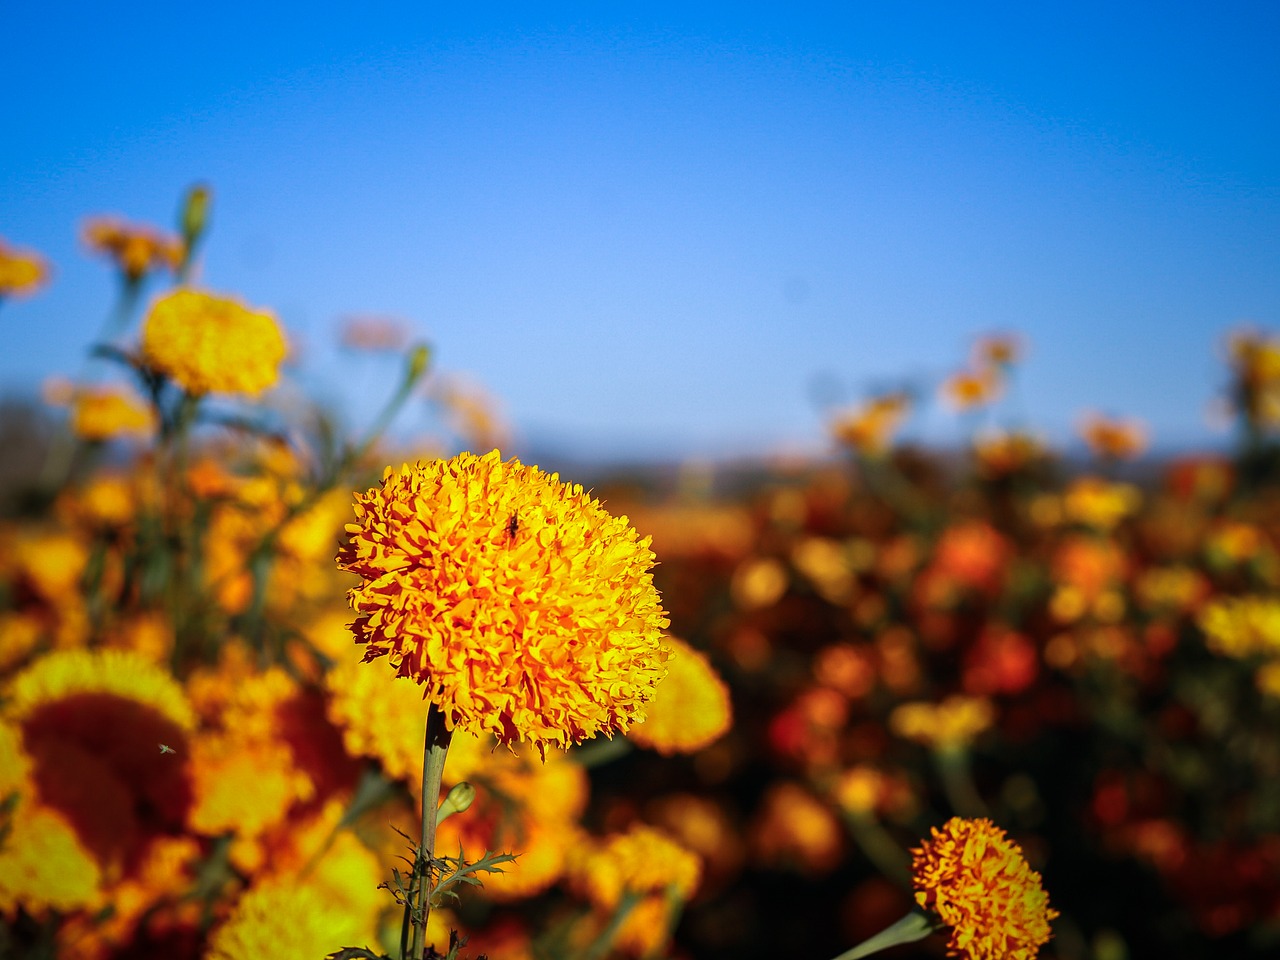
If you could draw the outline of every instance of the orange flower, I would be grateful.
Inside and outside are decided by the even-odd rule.
[[[902,393],[893,393],[874,398],[860,406],[839,414],[833,422],[830,429],[835,439],[856,452],[870,456],[881,456],[887,449],[909,411],[910,401],[907,395]]]
[[[1102,459],[1114,460],[1131,459],[1140,455],[1146,449],[1148,441],[1145,427],[1141,421],[1135,419],[1125,420],[1090,413],[1083,420],[1080,427],[1080,434],[1096,456]]]
[[[91,250],[108,256],[113,259],[127,280],[132,283],[138,282],[150,271],[162,268],[176,270],[182,261],[184,250],[181,241],[150,226],[130,223],[111,217],[99,217],[88,220],[83,228],[83,240]]]
[[[954,374],[944,382],[941,389],[942,397],[954,411],[963,412],[975,409],[993,402],[999,394],[1002,385],[1000,376],[996,368],[988,367],[975,372],[963,371]]]
[[[129,390],[112,387],[90,387],[77,390],[71,413],[71,426],[74,433],[82,439],[92,441],[104,441],[123,434],[147,435],[155,429],[155,418],[151,408]]]
[[[665,670],[661,631],[667,624],[649,569],[654,560],[648,539],[640,539],[624,518],[613,518],[580,487],[513,460],[503,463],[496,449],[482,458],[471,454],[387,469],[382,485],[356,497],[357,523],[346,526],[352,540],[339,551],[338,565],[363,579],[348,595],[357,616],[352,628],[358,642],[366,644],[365,660],[386,656],[397,674],[422,684],[424,698],[440,706],[450,727],[494,735],[502,744],[524,739],[542,750],[549,745],[567,746],[598,734],[624,730],[639,718]]]
[[[937,915],[950,929],[948,955],[975,960],[1032,960],[1052,935],[1050,923],[1059,914],[1049,906],[1040,875],[1028,866],[1019,846],[989,820],[953,817],[941,829],[933,828],[932,838],[913,851],[913,882],[917,905]]]

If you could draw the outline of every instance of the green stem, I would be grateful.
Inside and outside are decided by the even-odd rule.
[[[937,929],[936,920],[920,910],[914,909],[889,927],[867,940],[834,958],[834,960],[858,960],[893,946],[922,940]]]
[[[911,883],[910,858],[872,813],[850,813],[845,816],[845,822],[859,847],[880,872],[901,886],[910,889]]]
[[[436,828],[436,811],[439,803],[443,771],[451,736],[443,712],[432,702],[426,718],[423,768],[420,841],[415,861],[412,888],[414,893],[413,914],[414,929],[411,956],[414,960],[423,960],[426,951],[427,927],[431,907],[432,867]]]
[[[975,787],[970,773],[968,751],[963,748],[944,748],[934,752],[935,763],[939,773],[944,792],[955,813],[963,817],[972,818],[989,816],[989,812],[985,803]]]
[[[599,960],[607,954],[624,922],[641,899],[640,895],[627,891],[623,896],[604,930],[582,954],[582,960]]]

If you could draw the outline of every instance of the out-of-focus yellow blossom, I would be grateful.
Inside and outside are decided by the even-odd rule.
[[[647,707],[645,720],[632,725],[627,736],[636,743],[666,756],[695,752],[709,745],[725,733],[732,724],[732,710],[728,688],[704,654],[678,638],[669,636],[665,642],[672,652],[667,677],[660,683]]]
[[[132,478],[124,475],[111,473],[100,473],[91,477],[77,493],[70,511],[78,519],[93,528],[117,529],[130,523],[135,515],[137,496]]]
[[[1216,653],[1236,658],[1259,657],[1280,657],[1280,598],[1265,596],[1244,596],[1240,597],[1223,597],[1210,602],[1201,613],[1198,622],[1205,634],[1208,647]]]
[[[151,407],[130,391],[117,387],[83,387],[77,390],[71,413],[71,426],[74,433],[85,441],[104,441],[127,434],[147,436],[155,430],[155,416]]]
[[[1099,477],[1087,476],[1076,480],[1067,489],[1063,498],[1063,506],[1069,520],[1104,531],[1109,531],[1125,518],[1136,512],[1141,505],[1142,497],[1138,489],[1130,484],[1110,482]]]
[[[750,516],[737,504],[688,504],[678,503],[653,507],[639,504],[631,518],[638,532],[652,538],[654,551],[665,558],[710,557],[738,560],[750,549],[755,533]]]
[[[955,411],[964,412],[988,405],[998,398],[1002,387],[1002,379],[998,370],[992,366],[975,371],[961,371],[952,375],[942,384],[941,393],[943,400]]]
[[[213,931],[204,960],[268,960],[272,958],[319,958],[327,956],[345,946],[360,946],[376,942],[377,929],[371,929],[365,917],[358,917],[336,908],[323,891],[311,886],[288,883],[265,884],[251,889],[241,897],[226,920]]]
[[[662,795],[650,805],[648,820],[701,858],[706,879],[713,883],[727,879],[738,871],[745,858],[745,849],[742,836],[721,804],[708,797],[687,793],[676,793]]]
[[[1228,354],[1234,377],[1232,388],[1232,400],[1245,421],[1257,428],[1271,428],[1280,422],[1280,338],[1266,335],[1256,330],[1245,329],[1234,332],[1228,339]]]
[[[601,913],[612,913],[627,894],[641,897],[617,932],[614,942],[616,948],[634,956],[646,956],[663,946],[674,918],[674,911],[692,896],[701,878],[701,864],[697,856],[658,830],[637,824],[625,833],[616,834],[597,844],[582,843],[573,855],[571,879]]]
[[[425,732],[424,725],[428,707],[423,698],[423,688],[408,678],[388,678],[372,670],[349,653],[326,674],[325,684],[330,693],[327,712],[331,720],[341,731],[347,751],[353,755],[376,758],[389,777],[420,784]],[[458,753],[459,737],[454,737],[453,753]],[[343,625],[350,643],[350,630]],[[351,642],[352,651],[358,650]]]
[[[854,817],[869,817],[881,813],[900,813],[914,808],[915,803],[909,786],[901,777],[893,776],[866,764],[858,764],[844,771],[837,777],[831,788],[831,797],[843,812]]]
[[[904,704],[894,709],[890,717],[890,727],[896,735],[915,741],[936,750],[945,751],[965,748],[994,724],[995,711],[989,699],[956,694],[937,704],[922,702]]]
[[[949,929],[948,954],[970,960],[1033,960],[1052,935],[1050,923],[1059,914],[1051,908],[1039,874],[1029,868],[1018,845],[988,819],[970,820],[954,817],[941,828],[932,829],[932,837],[913,851],[913,883],[917,905],[941,918]]]
[[[781,780],[770,785],[751,829],[752,846],[757,856],[765,863],[788,866],[808,874],[820,874],[828,872],[840,862],[843,849],[843,831],[833,811],[799,784]]]
[[[988,367],[1007,368],[1017,363],[1022,357],[1025,351],[1024,342],[1018,335],[1009,333],[997,333],[981,337],[974,344],[972,361],[975,368],[980,370]]]
[[[792,552],[792,564],[811,581],[820,595],[830,603],[840,604],[847,600],[853,589],[854,579],[845,545],[837,540],[819,537],[806,537],[797,543]]]
[[[888,449],[910,410],[910,398],[904,393],[892,393],[870,399],[861,405],[835,415],[829,429],[834,439],[856,453],[874,457],[882,456]]]
[[[1135,587],[1137,593],[1144,605],[1151,609],[1184,612],[1194,610],[1209,593],[1210,585],[1204,575],[1191,567],[1180,565],[1154,567],[1145,571],[1138,577]]]
[[[91,903],[97,894],[101,878],[98,864],[77,839],[76,833],[61,814],[38,803],[31,761],[22,748],[20,727],[0,719],[0,800],[12,804],[8,815],[0,818],[0,826],[4,831],[0,844],[0,916],[11,918],[19,906],[38,919],[42,919],[50,910],[71,911]]]
[[[89,559],[89,551],[82,539],[69,532],[51,531],[23,533],[12,546],[16,571],[43,600],[51,604],[66,602],[68,598],[78,594],[78,587]]]
[[[226,393],[256,396],[277,382],[280,365],[287,353],[286,341],[275,318],[270,312],[253,310],[237,299],[183,288],[156,299],[148,312],[142,330],[142,359],[149,367],[169,377],[190,394]]]
[[[996,478],[1013,474],[1044,458],[1047,452],[1043,441],[1032,434],[1021,431],[992,430],[978,433],[973,439],[973,451],[979,470],[983,475]]]
[[[666,668],[660,630],[667,625],[650,572],[654,554],[623,518],[613,518],[580,488],[514,460],[504,463],[496,450],[481,458],[471,454],[387,470],[382,485],[356,497],[357,523],[346,526],[352,540],[339,551],[339,565],[364,581],[348,594],[357,617],[352,629],[370,661],[386,654],[397,675],[414,679],[442,710],[450,727],[494,735],[500,742],[527,741],[541,749],[625,729],[639,716]]]
[[[1224,520],[1212,531],[1205,546],[1210,559],[1223,566],[1236,565],[1253,559],[1266,547],[1267,542],[1261,530],[1252,524],[1230,520]]]
[[[1126,460],[1135,458],[1146,450],[1148,443],[1147,433],[1144,423],[1135,419],[1126,420],[1106,417],[1098,414],[1088,414],[1082,419],[1079,433],[1096,457],[1107,460]]]
[[[1280,699],[1280,659],[1275,659],[1260,665],[1255,674],[1255,683],[1259,691],[1268,697]]]
[[[734,573],[730,587],[732,595],[740,607],[749,610],[759,609],[774,605],[785,593],[788,581],[786,569],[779,561],[771,557],[756,557],[743,562]]]
[[[6,673],[24,661],[37,646],[41,640],[42,626],[39,618],[32,614],[15,612],[0,614],[0,673]]]
[[[83,230],[83,240],[90,249],[111,258],[128,281],[136,283],[148,273],[161,268],[175,271],[183,259],[183,247],[180,240],[148,225],[129,223],[114,217],[98,217],[86,221]]]
[[[32,294],[47,282],[49,271],[48,263],[36,253],[10,246],[0,237],[0,300],[8,296],[22,296]]]

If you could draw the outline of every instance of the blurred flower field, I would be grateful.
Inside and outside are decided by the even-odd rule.
[[[1011,335],[984,337],[935,398],[973,428],[963,454],[932,454],[898,442],[904,423],[935,397],[905,388],[830,414],[833,458],[747,470],[688,468],[673,482],[642,471],[601,475],[592,490],[512,459],[495,405],[482,389],[436,369],[430,349],[384,318],[353,319],[341,336],[352,359],[372,353],[397,366],[378,418],[357,437],[290,383],[295,347],[271,310],[205,286],[199,267],[212,196],[199,186],[184,198],[175,232],[99,217],[84,226],[84,245],[119,277],[119,296],[75,377],[48,382],[35,471],[5,487],[0,545],[0,957],[260,960],[337,957],[641,958],[908,957],[1028,958],[1273,957],[1280,941],[1280,340],[1249,330],[1228,337],[1222,380],[1239,432],[1235,451],[1153,461],[1142,424],[1089,413],[1079,423],[1089,461],[1066,461],[1031,430],[1000,425],[1026,345]],[[11,321],[52,276],[39,254],[0,242],[0,321]],[[415,446],[391,440],[397,416],[424,402],[435,411],[439,433]]]

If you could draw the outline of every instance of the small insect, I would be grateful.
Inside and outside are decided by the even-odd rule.
[[[175,749],[168,745],[163,743],[158,743],[160,754],[176,754],[177,752]]]
[[[505,531],[509,542],[514,541],[519,531],[519,520],[517,512],[512,512],[505,528]]]

